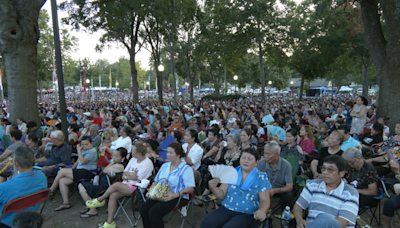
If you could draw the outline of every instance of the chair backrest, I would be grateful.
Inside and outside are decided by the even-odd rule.
[[[2,217],[5,214],[13,212],[18,212],[30,207],[34,206],[40,203],[44,200],[46,200],[50,191],[49,187],[30,194],[13,199],[7,202],[5,206],[3,207],[0,219],[0,222]]]
[[[292,175],[293,183],[295,183],[295,179],[299,169],[299,157],[294,155],[280,155],[280,157],[285,159],[286,160],[291,164],[292,170]]]

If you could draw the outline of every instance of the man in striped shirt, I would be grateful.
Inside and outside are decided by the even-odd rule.
[[[322,174],[322,179],[317,179],[309,181],[304,188],[293,209],[297,224],[297,228],[336,228],[355,227],[357,214],[359,209],[359,195],[357,191],[352,185],[346,184],[342,181],[347,164],[340,156],[334,155],[330,155],[325,158],[321,168]],[[308,216],[305,221],[302,216],[302,211],[308,208],[309,210]]]

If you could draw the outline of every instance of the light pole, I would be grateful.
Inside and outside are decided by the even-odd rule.
[[[163,82],[161,83],[163,87],[162,86],[162,91],[165,93],[164,77],[164,75],[162,74],[164,70],[164,66],[163,65],[159,65],[158,67],[158,71],[161,72],[162,75],[161,76],[163,77],[161,81]]]
[[[189,84],[187,81],[185,84],[185,93],[189,92],[188,91],[187,89],[189,85]],[[186,91],[187,91],[187,92],[186,92]]]
[[[147,95],[147,99],[149,99],[150,88],[150,82],[148,80],[146,84],[149,86],[149,89]]]
[[[90,79],[86,79],[86,88],[88,83],[90,85],[91,80]],[[90,102],[90,97],[89,100]],[[90,95],[90,92],[89,93]]]
[[[238,80],[238,76],[236,74],[233,78],[235,81],[236,87],[237,87],[237,82],[236,82]],[[237,88],[236,88],[235,89],[235,94],[237,91],[236,92]]]
[[[119,84],[117,80],[115,84],[116,86],[116,92],[118,95],[118,88]]]

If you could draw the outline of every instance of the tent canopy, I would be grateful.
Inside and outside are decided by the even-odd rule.
[[[342,92],[349,92],[353,90],[354,89],[347,86],[342,86],[339,91]]]

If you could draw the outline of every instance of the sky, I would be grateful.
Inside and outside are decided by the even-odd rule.
[[[77,51],[71,54],[71,57],[76,60],[81,59],[88,57],[93,63],[98,59],[107,59],[111,63],[117,62],[119,58],[123,56],[129,59],[128,56],[127,49],[116,44],[117,43],[112,43],[111,48],[106,47],[101,53],[95,51],[95,47],[99,40],[102,34],[101,32],[97,32],[92,34],[89,34],[83,31],[77,31],[73,30],[68,26],[61,23],[61,19],[67,17],[69,13],[58,10],[58,17],[60,28],[67,28],[73,36],[77,37],[79,40]],[[140,61],[142,67],[146,70],[150,70],[149,64],[149,60],[151,55],[150,52],[142,48],[140,52],[136,55],[136,61]],[[47,1],[42,7],[47,10],[50,16],[50,20],[49,24],[52,28],[51,7],[51,1]],[[294,0],[298,3],[303,0]]]

